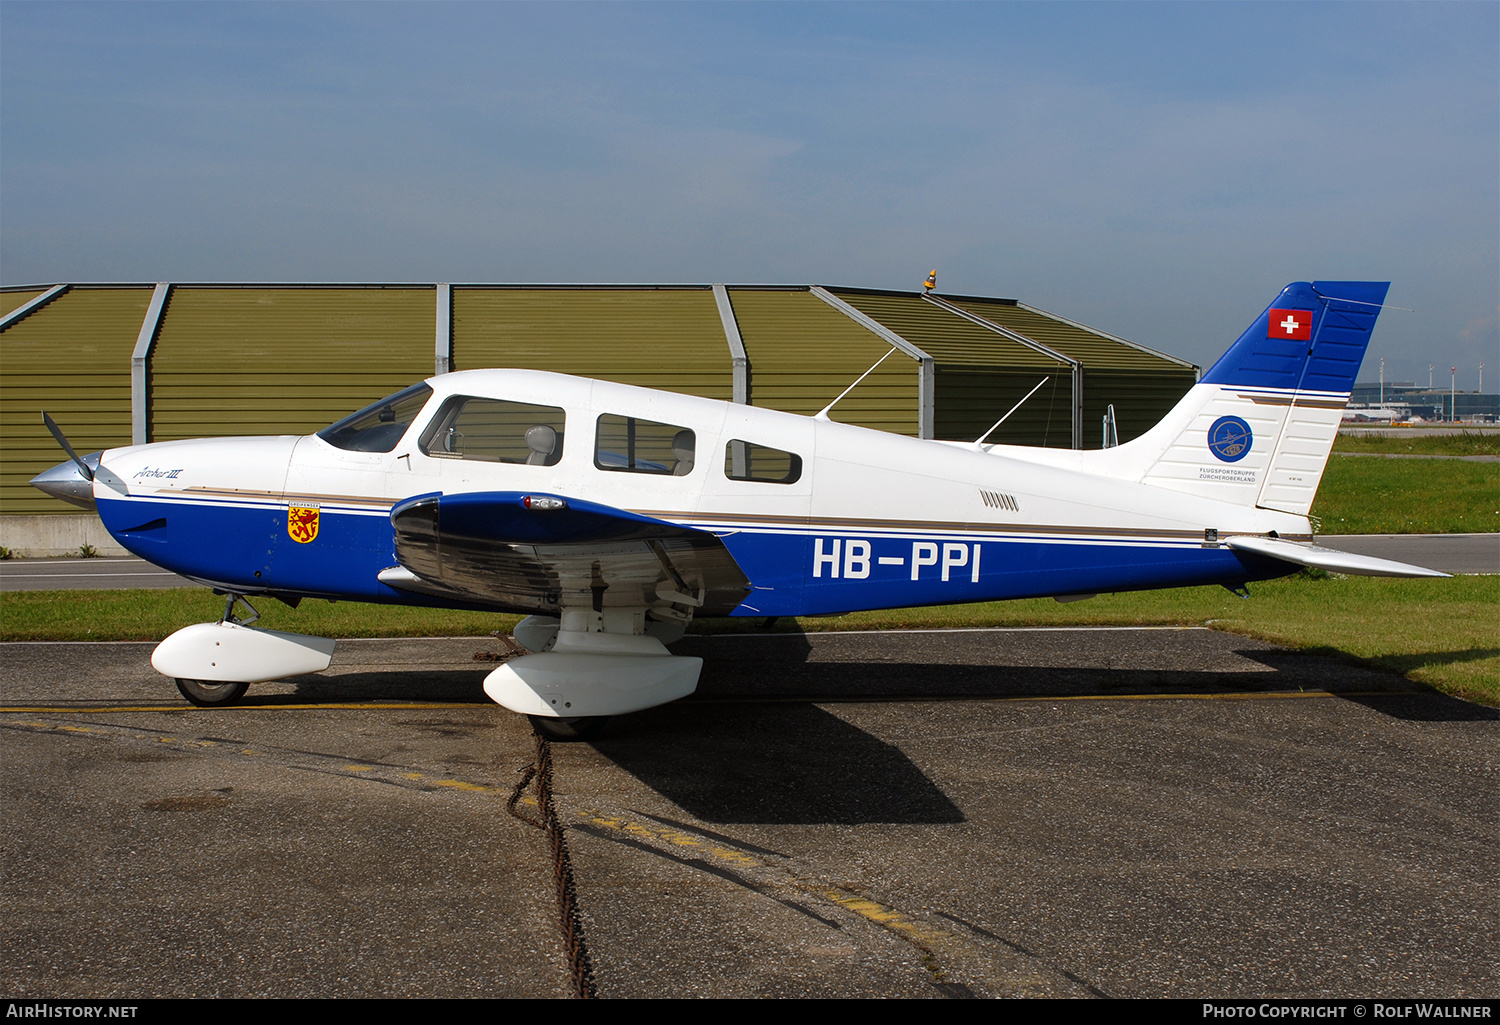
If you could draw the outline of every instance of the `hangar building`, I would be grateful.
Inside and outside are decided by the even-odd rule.
[[[569,373],[809,414],[816,413],[888,351],[896,350],[834,409],[833,419],[913,436],[973,441],[1044,378],[1046,382],[990,439],[1007,444],[1101,448],[1107,407],[1113,406],[1118,442],[1128,441],[1153,425],[1198,378],[1197,366],[1013,300],[816,285],[666,285],[90,283],[0,288],[0,544],[32,554],[74,552],[82,542],[113,547],[94,519],[28,486],[29,478],[64,458],[40,420],[49,411],[81,453],[140,442],[216,436],[309,433],[374,400],[435,373],[486,367],[522,367]]]

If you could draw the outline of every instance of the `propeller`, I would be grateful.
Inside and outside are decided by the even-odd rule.
[[[42,411],[43,421],[49,431],[65,452],[78,467],[84,478],[92,483],[95,473],[76,452],[54,420],[44,411]]]
[[[52,418],[43,411],[43,423],[67,455],[69,459],[33,477],[30,483],[48,495],[83,508],[95,509],[93,486],[102,453],[92,453],[87,457],[81,458]]]

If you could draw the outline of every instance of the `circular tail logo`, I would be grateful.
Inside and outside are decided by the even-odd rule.
[[[1252,429],[1245,420],[1236,416],[1223,416],[1216,420],[1209,429],[1207,437],[1208,447],[1214,456],[1222,461],[1232,463],[1240,460],[1249,452],[1253,441]]]

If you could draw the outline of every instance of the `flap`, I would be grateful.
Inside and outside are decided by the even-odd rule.
[[[564,607],[650,608],[669,618],[685,618],[686,614],[726,615],[748,595],[749,581],[718,537],[711,532],[595,503],[546,493],[484,492],[451,495],[429,494],[402,501],[391,510],[398,563],[417,579],[404,581],[388,571],[381,579],[398,589],[457,598],[508,610],[555,615]]]

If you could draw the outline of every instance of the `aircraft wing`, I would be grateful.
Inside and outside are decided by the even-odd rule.
[[[1446,577],[1450,574],[1398,562],[1344,552],[1312,545],[1259,536],[1234,536],[1226,539],[1225,543],[1232,549],[1247,551],[1296,564],[1349,575],[1407,577]]]
[[[393,588],[515,611],[556,615],[561,608],[644,607],[708,615],[727,615],[749,592],[749,581],[719,538],[712,533],[612,507],[563,496],[509,492],[420,495],[397,504],[391,512],[398,566],[380,573],[380,580]]]

